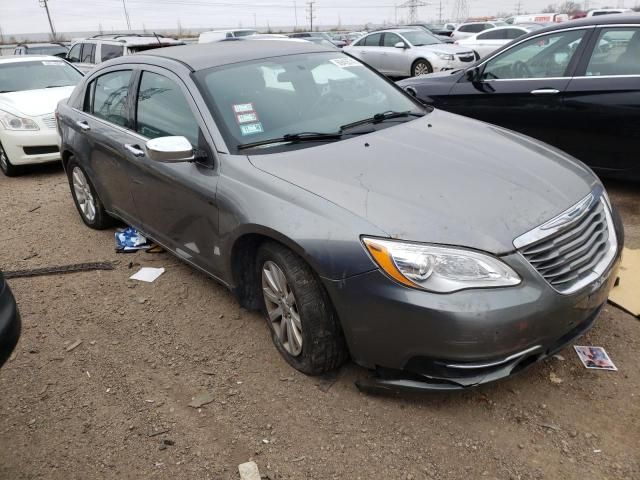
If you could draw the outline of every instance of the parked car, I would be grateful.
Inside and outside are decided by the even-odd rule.
[[[460,40],[481,32],[488,29],[508,25],[506,22],[498,21],[487,22],[471,22],[463,23],[457,26],[455,30],[451,33],[451,37],[456,40]]]
[[[81,40],[74,43],[68,53],[66,59],[84,73],[90,71],[95,65],[108,60],[122,56],[129,55],[147,50],[169,46],[183,45],[185,43],[173,38],[155,34],[127,34],[106,34],[96,35],[87,39]]]
[[[320,37],[331,43],[338,48],[342,48],[348,45],[345,41],[336,40],[335,41],[331,35],[325,32],[297,32],[289,35],[290,38],[298,38],[306,40],[310,38],[316,38]]]
[[[344,48],[345,52],[365,62],[385,75],[400,77],[415,76],[447,70],[457,69],[475,60],[474,52],[469,48],[443,43],[433,35],[421,30],[413,29],[396,29],[374,32],[363,37],[352,45]]]
[[[22,172],[22,165],[59,161],[60,157],[54,112],[58,101],[68,97],[82,77],[81,73],[59,57],[45,56],[26,55],[0,57],[0,169],[6,176],[15,176]]]
[[[453,31],[453,27],[451,30],[445,29],[443,25],[433,25],[427,24],[417,23],[415,24],[410,24],[401,26],[401,28],[413,27],[420,28],[434,35],[444,43],[453,43],[454,39],[450,37]]]
[[[586,14],[587,17],[607,15],[614,14],[629,14],[633,12],[633,10],[626,8],[619,9],[609,8],[604,8],[602,9],[597,9],[589,10]]]
[[[21,321],[18,309],[13,295],[0,270],[0,367],[7,361],[14,349],[19,339],[21,330]]]
[[[53,42],[51,43],[26,43],[17,45],[14,50],[14,55],[50,55],[65,58],[70,48],[61,43]]]
[[[321,37],[305,37],[303,38],[291,38],[288,40],[292,41],[296,40],[307,41],[315,44],[320,45],[327,47],[339,48],[337,47],[336,47],[335,43],[331,42],[325,38]]]
[[[580,159],[602,174],[640,179],[640,165],[638,161],[640,122],[640,15],[616,15],[581,19],[535,31],[516,40],[469,68],[445,74],[405,80],[398,83],[423,101],[443,109],[513,129],[549,143]]]
[[[544,27],[540,26],[533,27],[508,26],[504,27],[497,27],[485,30],[481,32],[457,41],[455,44],[469,48],[478,54],[478,58],[484,57],[496,50],[500,47],[532,31],[537,30]]]
[[[374,70],[337,50],[301,42],[245,42],[167,48],[112,60],[94,69],[58,109],[64,165],[80,218],[92,229],[106,228],[114,217],[130,224],[186,262],[203,271],[231,289],[246,308],[262,308],[276,347],[289,364],[307,374],[318,374],[338,367],[349,355],[359,364],[380,372],[375,384],[453,390],[509,376],[554,353],[591,327],[609,294],[623,243],[621,224],[596,176],[583,165],[555,149],[508,130],[423,106]]]
[[[257,35],[260,33],[256,30],[252,29],[233,29],[231,30],[214,30],[201,33],[198,38],[198,43],[209,43],[221,41],[226,39],[241,38]]]

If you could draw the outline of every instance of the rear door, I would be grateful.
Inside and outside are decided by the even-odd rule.
[[[603,171],[624,172],[634,170],[637,177],[640,173],[640,25],[598,27],[590,43],[589,49],[567,89],[565,96],[565,115],[562,121],[566,126],[562,147],[591,166]]]
[[[490,58],[479,66],[479,76],[472,82],[464,76],[453,87],[449,96],[444,97],[444,109],[516,130],[555,145],[563,132],[563,127],[557,120],[562,108],[562,95],[568,84],[591,30],[587,28],[554,32],[530,38]]]
[[[135,137],[128,146],[132,168],[131,173],[134,200],[144,229],[151,237],[171,249],[184,259],[215,275],[221,272],[221,257],[214,252],[218,243],[218,210],[215,193],[219,176],[214,168],[214,152],[213,143],[192,94],[178,75],[159,67],[145,66],[139,77],[135,102]],[[150,139],[166,136],[185,136],[201,154],[198,161],[178,163],[162,163],[149,159],[146,153],[145,143]]]
[[[485,57],[501,46],[506,43],[507,33],[507,29],[499,29],[497,30],[491,30],[484,32],[482,32],[476,36],[476,45],[471,47],[482,57]]]
[[[99,194],[108,209],[130,223],[137,224],[137,218],[131,193],[130,174],[128,166],[129,158],[124,154],[123,145],[129,142],[131,123],[129,95],[133,77],[133,69],[122,66],[118,66],[95,78],[88,85],[84,105],[84,113],[77,118],[74,128],[87,139],[88,148],[82,149],[88,152],[86,160],[90,170],[89,174],[93,179]]]
[[[380,47],[382,42],[382,33],[373,33],[359,40],[350,51],[357,58],[383,73],[385,73],[381,65],[382,61],[381,60],[382,56],[380,51]]]

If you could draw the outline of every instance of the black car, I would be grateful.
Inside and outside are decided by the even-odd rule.
[[[3,277],[2,272],[0,272],[0,367],[4,364],[11,354],[20,336],[21,324],[19,313],[13,296]]]
[[[399,82],[400,86],[423,101],[439,108],[509,128],[542,140],[567,152],[581,160],[603,175],[640,179],[640,161],[638,155],[640,145],[640,15],[613,15],[567,22],[535,31],[512,42],[468,68],[408,79]]]

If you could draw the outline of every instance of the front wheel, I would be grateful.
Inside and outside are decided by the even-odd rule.
[[[74,159],[71,159],[67,167],[67,173],[73,199],[77,209],[84,223],[91,228],[98,230],[102,230],[110,227],[115,223],[106,211],[86,173]]]
[[[13,177],[19,175],[22,171],[20,167],[13,165],[10,161],[8,155],[0,142],[0,170],[2,170],[3,174],[9,177]]]
[[[415,62],[412,67],[412,76],[414,77],[428,74],[433,73],[433,69],[431,65],[428,61],[420,59]]]
[[[337,368],[347,359],[348,353],[339,321],[328,295],[312,270],[300,257],[278,243],[268,242],[260,247],[257,256],[257,277],[263,296],[263,311],[271,331],[274,344],[280,353],[291,366],[308,375],[318,375]]]

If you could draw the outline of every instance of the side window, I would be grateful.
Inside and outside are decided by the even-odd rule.
[[[467,25],[467,30],[464,31],[468,32],[473,33],[478,33],[486,29],[485,24],[469,24],[471,25]]]
[[[510,40],[519,38],[520,37],[526,34],[526,32],[516,28],[511,28],[509,29],[505,29],[504,31],[506,34],[505,38]]]
[[[72,47],[67,56],[67,60],[72,63],[75,63],[80,62],[82,44],[77,44]]]
[[[462,32],[469,33],[473,31],[471,27],[473,26],[471,25],[463,25],[459,27],[458,31]]]
[[[364,46],[379,46],[382,35],[381,33],[376,33],[378,34],[372,34],[368,36],[364,39]]]
[[[131,70],[124,70],[105,74],[92,81],[89,88],[93,93],[93,100],[91,108],[93,115],[120,126],[128,127],[127,102],[129,89],[129,85],[132,74]]]
[[[545,36],[532,38],[506,51],[490,60],[485,66],[481,77],[486,80],[499,79],[546,78],[555,77],[563,77],[568,66],[579,46],[586,30],[571,30],[563,32],[550,34]]]
[[[393,33],[385,33],[384,35],[383,46],[386,47],[394,47],[397,43],[402,42],[402,39],[397,35]]]
[[[494,40],[505,39],[506,37],[506,30],[504,29],[499,29],[501,30],[487,31],[489,32],[479,34],[477,37],[478,40]]]
[[[629,27],[627,28],[614,28],[602,29],[592,54],[586,70],[586,76],[619,75],[640,75],[640,28]]]
[[[104,61],[123,56],[124,46],[120,45],[114,45],[102,43],[101,48],[101,61]]]
[[[136,131],[147,138],[154,138],[168,136],[185,136],[193,146],[198,146],[199,127],[191,109],[180,87],[173,81],[161,75],[145,71],[142,76],[137,100]]]
[[[81,57],[81,63],[95,63],[95,44],[89,43],[84,43],[83,45]]]

